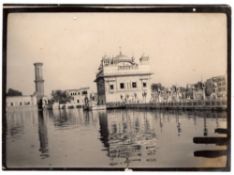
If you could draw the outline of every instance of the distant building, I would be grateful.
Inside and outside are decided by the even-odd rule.
[[[151,102],[160,102],[162,101],[162,97],[161,99],[162,95],[162,91],[163,92],[165,88],[160,84],[162,83],[152,83],[151,87],[152,95],[151,95],[152,97]]]
[[[167,88],[162,86],[160,83],[154,83],[152,87],[152,102],[172,102],[179,101],[183,99],[186,99],[186,88],[182,87],[178,87],[174,85],[170,87]]]
[[[213,77],[209,79],[207,79],[206,84],[206,90],[207,96],[208,96],[212,99],[228,98],[227,97],[227,81],[225,76],[215,76],[217,77]]]
[[[91,92],[89,87],[82,87],[84,88],[74,89],[69,89],[64,91],[68,94],[68,95],[72,97],[72,100],[70,101],[70,105],[82,107],[84,104],[84,100],[86,96],[89,99],[94,98],[95,98],[95,94],[92,92]],[[91,99],[93,100],[95,99]]]
[[[143,56],[139,58],[139,64],[136,63],[133,57],[131,58],[124,55],[120,52],[116,57],[110,57],[104,56],[101,61],[95,81],[97,85],[98,104],[102,105],[103,104],[120,102],[135,103],[140,102],[140,103],[144,102],[146,103],[150,101],[151,97],[151,75],[149,63],[149,57]]]
[[[205,92],[205,84],[202,82],[200,81],[194,84],[193,85],[193,99],[196,100],[204,100],[206,99]]]
[[[184,87],[177,87],[178,96],[179,100],[182,100],[187,98],[186,95],[186,88]]]
[[[192,84],[188,84],[186,85],[185,94],[185,99],[190,100],[192,100],[194,96],[193,93],[194,89],[194,85]]]
[[[37,99],[35,95],[30,96],[28,95],[26,96],[10,96],[6,98],[6,104],[7,110],[22,108],[36,108],[37,106]]]

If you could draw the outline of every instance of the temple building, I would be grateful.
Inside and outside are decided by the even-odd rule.
[[[97,85],[97,95],[98,104],[101,105],[111,103],[117,103],[121,102],[130,103],[146,103],[150,101],[151,97],[151,77],[152,73],[150,71],[149,61],[149,57],[145,56],[141,56],[139,59],[139,63],[135,62],[134,57],[129,58],[120,52],[117,56],[111,57],[103,56],[100,66],[99,66],[95,81]]]

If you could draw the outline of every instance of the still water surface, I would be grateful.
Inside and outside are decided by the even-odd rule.
[[[184,167],[226,167],[227,156],[221,156],[213,158],[199,157],[194,156],[194,151],[203,150],[221,150],[226,149],[226,146],[220,146],[213,144],[193,144],[193,137],[202,136],[224,136],[213,131],[217,128],[226,128],[227,123],[226,119],[227,115],[225,112],[220,113],[210,112],[174,112],[127,110],[121,110],[101,111],[85,112],[81,109],[70,109],[66,110],[46,111],[25,110],[7,112],[7,133],[6,152],[7,166],[12,168],[65,167],[86,168],[90,167],[101,168],[138,167],[151,168]]]

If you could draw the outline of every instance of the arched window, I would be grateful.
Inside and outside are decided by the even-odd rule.
[[[137,83],[136,82],[132,82],[132,88],[137,88]]]
[[[124,89],[125,88],[125,84],[124,83],[120,83],[120,89]]]
[[[143,82],[143,87],[146,88],[147,87],[147,83],[145,82]]]
[[[114,85],[112,84],[108,87],[110,87],[110,90],[114,90]]]

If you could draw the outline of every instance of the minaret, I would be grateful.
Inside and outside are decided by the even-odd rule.
[[[43,63],[34,63],[35,71],[35,88],[37,99],[37,101],[41,100],[44,95],[44,82],[43,78],[42,69]]]

